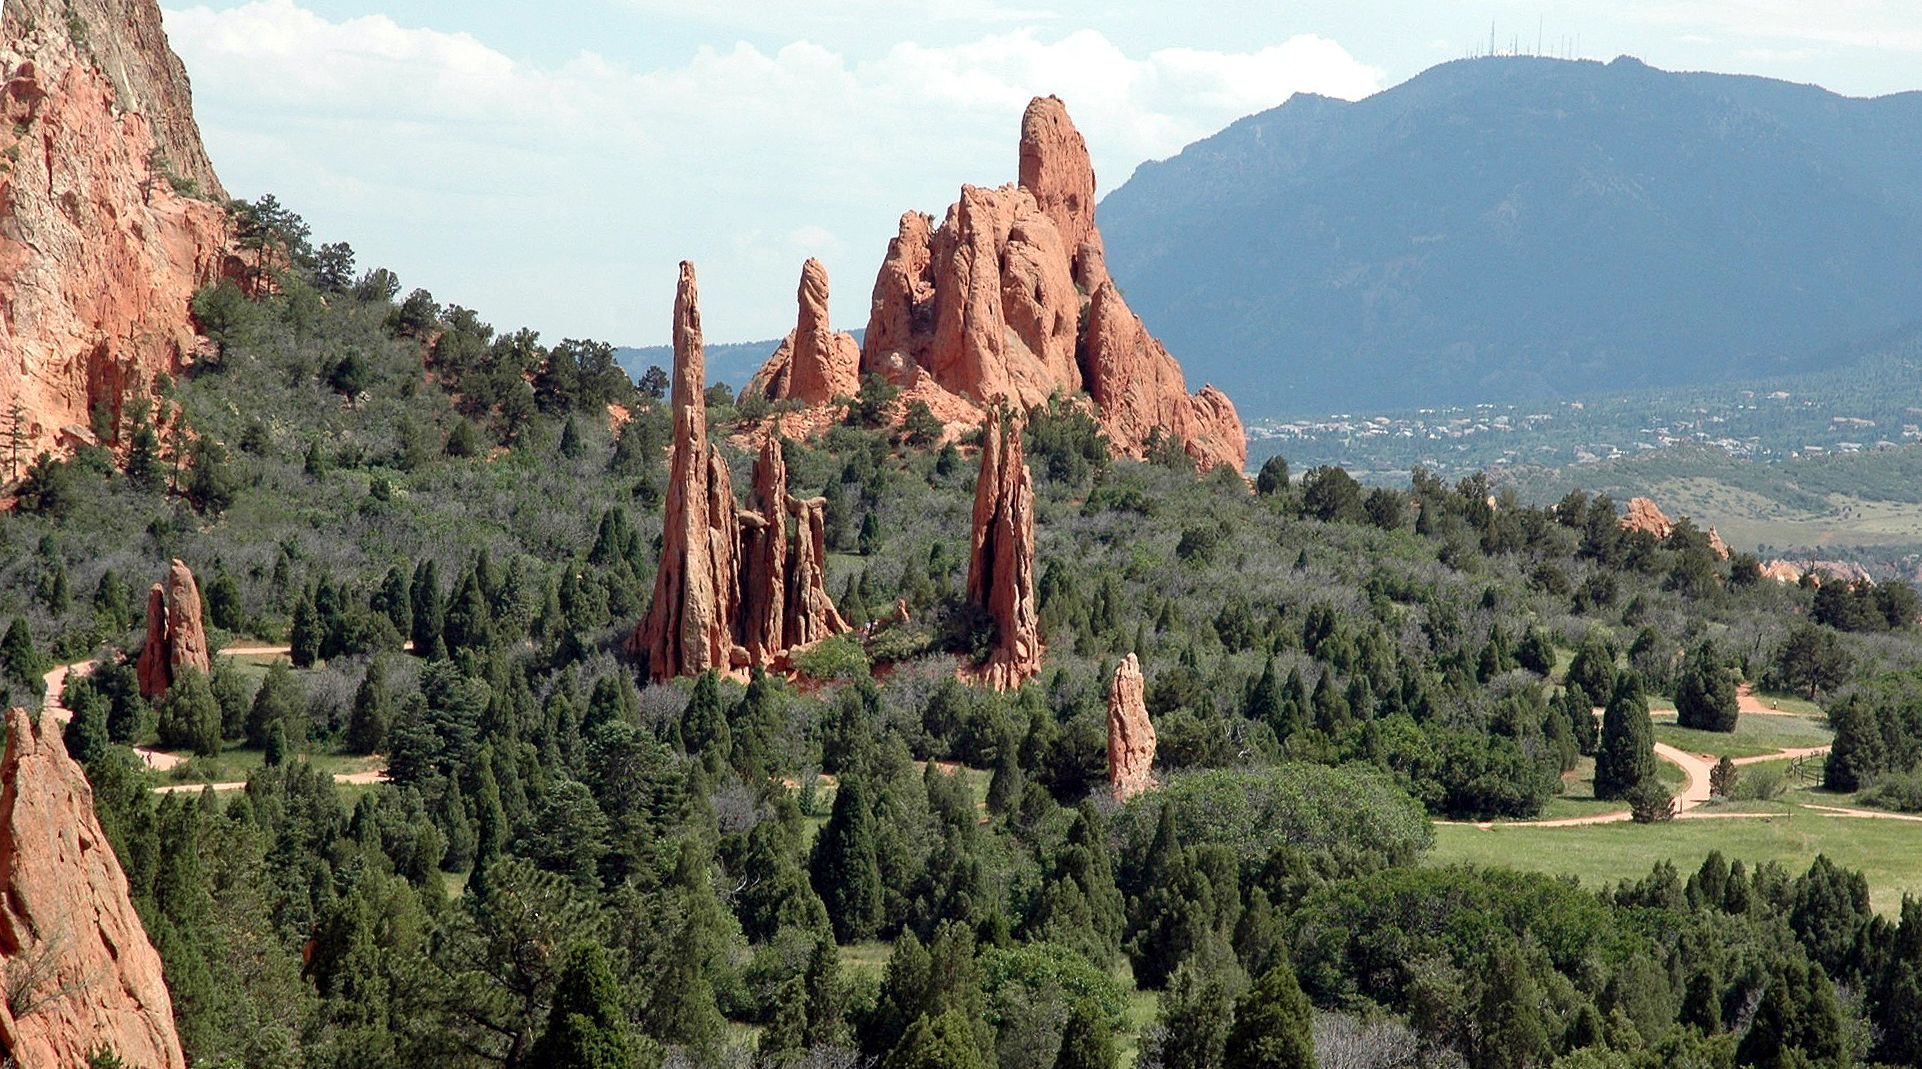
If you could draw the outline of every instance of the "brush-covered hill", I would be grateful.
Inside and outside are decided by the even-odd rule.
[[[1610,63],[1505,57],[1451,62],[1355,104],[1307,95],[1241,120],[1165,161],[1147,163],[1100,204],[1110,267],[1131,301],[1195,377],[1222,385],[1249,416],[1523,399],[1777,374],[1810,367],[1833,344],[1886,331],[1922,317],[1922,92],[1855,100],[1814,87],[1750,77],[1660,71],[1626,56]]]

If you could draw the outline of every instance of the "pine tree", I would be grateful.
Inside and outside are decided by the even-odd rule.
[[[637,1069],[641,1062],[635,1039],[628,1032],[620,986],[599,944],[579,943],[570,949],[554,993],[552,1005],[545,1031],[529,1050],[525,1064],[531,1069]]]
[[[1734,673],[1724,662],[1710,642],[1704,641],[1691,654],[1681,669],[1674,694],[1679,724],[1687,728],[1723,732],[1735,731],[1739,715],[1737,687]]]
[[[376,754],[385,746],[387,734],[392,721],[391,701],[385,679],[386,668],[382,657],[377,655],[370,661],[354,696],[347,731],[347,743],[350,750],[360,754]]]
[[[1880,975],[1876,980],[1871,1005],[1871,1018],[1880,1029],[1881,1043],[1878,1053],[1881,1061],[1897,1065],[1922,1065],[1922,901],[1904,895],[1899,920]]]
[[[1205,977],[1191,965],[1178,970],[1163,994],[1155,1030],[1147,1040],[1159,1065],[1166,1069],[1218,1069],[1222,1065],[1229,1032],[1233,1022],[1233,1001],[1222,980],[1215,976]]]
[[[1224,1069],[1315,1069],[1317,1064],[1312,1036],[1312,1009],[1289,967],[1281,964],[1262,976],[1252,989],[1236,1001],[1234,1022],[1226,1040]]]
[[[22,617],[14,616],[0,641],[0,665],[4,665],[5,676],[37,692],[43,684],[43,678],[49,667],[35,647],[28,625]]]
[[[215,756],[220,752],[222,737],[221,711],[205,675],[190,667],[177,668],[167,692],[157,705],[157,729],[161,743],[165,748],[190,750],[198,756]]]
[[[825,904],[837,938],[842,944],[872,938],[882,921],[883,889],[875,851],[874,821],[864,780],[856,775],[842,779],[829,820],[815,843],[811,871],[814,888]]]
[[[771,1019],[759,1038],[756,1048],[759,1063],[765,1066],[785,1066],[796,1060],[807,1048],[808,999],[804,978],[793,976],[781,983],[774,993],[774,1011]]]
[[[321,658],[322,646],[326,638],[326,631],[310,593],[304,592],[294,606],[290,636],[290,657],[295,668],[310,668]]]
[[[950,1010],[932,1018],[926,1015],[916,1019],[899,1042],[881,1063],[881,1069],[986,1069],[967,1019],[958,1012]]]
[[[807,1048],[843,1046],[846,1041],[846,995],[839,977],[839,953],[831,939],[819,937],[814,944],[804,976],[807,1011],[807,1022],[804,1044]]]
[[[430,558],[417,564],[410,584],[409,595],[411,622],[410,635],[415,655],[424,659],[432,659],[445,655],[442,638],[443,618],[442,598],[436,563]]]
[[[1542,991],[1528,962],[1510,946],[1499,945],[1487,956],[1477,1020],[1479,1035],[1476,1065],[1485,1069],[1530,1069],[1546,1062],[1552,1055],[1546,1020],[1549,1011]]]
[[[1073,1007],[1064,1028],[1060,1047],[1054,1063],[1054,1069],[1114,1069],[1116,1055],[1111,1028],[1090,1000],[1082,1000]]]
[[[997,749],[996,759],[986,798],[988,811],[998,816],[1004,816],[1013,811],[1025,790],[1025,778],[1018,759],[1018,742],[1011,736],[1004,739]]]
[[[1604,713],[1600,740],[1595,759],[1594,789],[1596,798],[1622,800],[1647,781],[1653,781],[1656,773],[1652,724],[1639,679],[1626,671],[1612,689],[1613,693]]]

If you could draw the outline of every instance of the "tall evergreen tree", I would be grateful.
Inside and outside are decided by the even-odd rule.
[[[1273,968],[1236,1002],[1233,1025],[1228,1034],[1223,1065],[1227,1069],[1315,1069],[1317,1064],[1312,1034],[1313,1014],[1308,999],[1301,990],[1291,969],[1285,964]]]
[[[825,904],[837,938],[844,943],[873,938],[882,922],[883,888],[875,850],[874,822],[865,781],[859,775],[843,778],[829,819],[815,843],[811,867],[813,886]]]
[[[1724,662],[1712,643],[1705,640],[1693,650],[1681,669],[1674,696],[1679,722],[1682,727],[1719,732],[1732,732],[1736,728],[1739,712],[1735,673]]]
[[[635,1038],[629,1034],[620,986],[600,945],[587,941],[570,948],[557,984],[545,1031],[527,1052],[527,1069],[639,1069],[642,1063]]]
[[[1063,1030],[1061,1044],[1052,1069],[1114,1069],[1116,1055],[1111,1031],[1107,1022],[1091,1001],[1084,999],[1076,1004],[1071,1011]]]
[[[1600,741],[1596,752],[1594,781],[1596,798],[1623,799],[1656,776],[1652,724],[1639,678],[1625,671],[1612,689],[1612,696],[1604,712]]]

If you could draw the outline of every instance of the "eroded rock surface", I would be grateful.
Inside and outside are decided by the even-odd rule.
[[[766,437],[754,469],[751,506],[742,508],[735,496],[729,467],[707,435],[703,347],[694,267],[683,261],[675,300],[672,387],[673,430],[660,562],[649,610],[628,641],[630,650],[646,655],[652,677],[664,679],[716,669],[725,672],[780,666],[793,650],[849,629],[825,591],[824,499],[796,499],[788,493],[783,446],[776,435]],[[789,537],[789,516],[795,517],[794,538]]]
[[[0,153],[0,325],[0,400],[19,403],[29,450],[100,441],[120,445],[131,430],[131,405],[150,395],[160,374],[178,374],[198,344],[188,305],[196,288],[219,278],[227,262],[225,194],[200,143],[184,68],[168,47],[155,0],[7,0],[0,16]]]
[[[1011,689],[1039,672],[1044,650],[1040,637],[1035,578],[1032,478],[1023,458],[1019,425],[1004,430],[1002,413],[994,411],[984,425],[981,459],[972,517],[967,597],[995,622],[996,642],[987,660],[968,673],[999,690]]]
[[[907,391],[902,401],[920,400],[946,423],[957,403],[974,411],[1002,404],[1024,409],[1085,392],[1112,446],[1123,455],[1142,456],[1157,437],[1176,438],[1202,469],[1245,463],[1247,443],[1232,402],[1212,387],[1190,396],[1179,365],[1150,334],[1109,280],[1095,213],[1095,179],[1086,146],[1058,98],[1032,100],[1023,118],[1017,183],[994,188],[966,185],[939,225],[917,211],[903,215],[874,284],[858,372],[879,374]],[[831,385],[804,375],[800,328],[754,380],[761,393],[817,405],[832,400]],[[804,275],[802,328],[806,326],[808,284]],[[816,360],[813,365],[840,369],[839,361]]]
[[[131,902],[125,875],[95,816],[90,786],[81,768],[66,753],[55,725],[17,707],[6,714],[7,740],[0,773],[0,963],[8,982],[9,998],[0,1001],[0,1045],[20,1069],[65,1069],[87,1065],[95,1050],[112,1049],[125,1065],[154,1069],[183,1069],[184,1062],[160,961]]]
[[[211,672],[210,651],[203,624],[200,595],[193,573],[182,560],[173,559],[166,582],[153,584],[148,596],[146,638],[135,665],[142,695],[151,698],[166,693],[179,670],[190,667],[203,674]]]
[[[798,314],[796,327],[743,389],[741,399],[756,395],[774,401],[792,398],[813,399],[815,404],[843,396],[852,397],[859,391],[860,347],[851,334],[832,331],[829,318],[829,287],[826,269],[817,259],[809,258],[804,265],[797,294]]]
[[[1131,652],[1117,667],[1113,676],[1108,705],[1108,768],[1111,793],[1116,800],[1125,801],[1151,788],[1154,784],[1152,769],[1156,747],[1156,734],[1145,707],[1143,677],[1137,656]]]

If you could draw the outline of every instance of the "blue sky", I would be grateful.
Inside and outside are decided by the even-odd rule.
[[[1117,187],[1135,167],[1303,90],[1356,99],[1487,44],[1491,19],[1503,50],[1513,43],[1604,59],[1626,52],[1660,67],[1764,74],[1865,96],[1922,88],[1922,9],[1912,0],[1483,0],[1328,0],[1130,4],[1050,0],[558,0],[540,4],[462,0],[214,0],[165,4],[167,32],[193,78],[198,116],[218,171],[235,196],[272,192],[306,216],[320,239],[351,241],[365,266],[381,264],[502,326],[640,345],[666,340],[676,261],[694,259],[701,272],[705,327],[715,341],[776,337],[791,327],[800,262],[818,255],[830,270],[836,326],[862,326],[875,270],[902,210],[942,211],[962,182],[991,185],[1013,180],[1019,112],[1030,95],[1060,94],[1090,143],[1102,191]]]

